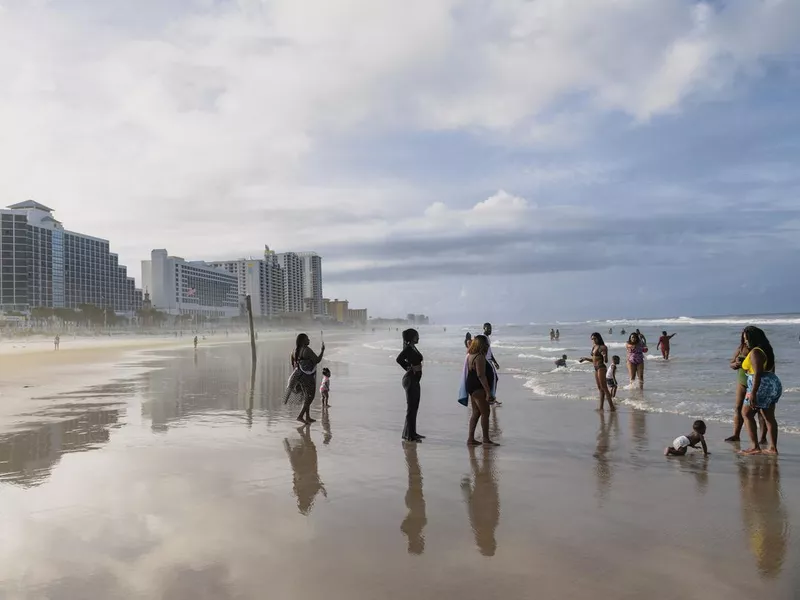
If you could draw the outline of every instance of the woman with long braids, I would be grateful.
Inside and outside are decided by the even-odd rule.
[[[425,437],[418,434],[416,428],[416,423],[421,395],[421,388],[420,383],[422,372],[423,356],[416,347],[419,341],[419,333],[414,329],[407,329],[402,332],[403,348],[396,358],[396,362],[404,369],[405,373],[402,379],[402,385],[406,394],[407,410],[402,439],[409,442],[420,442]]]
[[[742,332],[739,345],[730,362],[730,367],[737,372],[737,379],[735,395],[735,408],[733,426],[733,435],[725,439],[726,442],[739,442],[741,430],[744,424],[744,420],[742,414],[742,410],[744,406],[744,401],[747,391],[747,374],[741,365],[747,357],[748,353],[744,340],[744,333]],[[766,444],[767,440],[767,436],[766,421],[762,412],[760,410],[758,414],[760,434],[759,444]]]
[[[775,373],[775,358],[773,349],[764,331],[757,327],[749,326],[742,331],[747,355],[741,365],[747,375],[747,389],[744,401],[743,414],[751,442],[751,448],[741,451],[742,455],[767,454],[778,454],[777,445],[778,427],[775,415],[775,407],[782,394],[782,385]],[[762,452],[757,435],[755,416],[758,411],[763,413],[767,425],[770,447]]]
[[[284,405],[292,399],[298,398],[302,403],[302,409],[297,418],[298,421],[309,424],[316,421],[310,417],[309,411],[316,392],[316,374],[317,366],[322,359],[325,351],[324,341],[322,344],[320,354],[316,355],[309,347],[310,340],[307,334],[302,333],[297,336],[295,349],[291,356],[291,363],[294,370],[290,376],[284,400]]]
[[[606,375],[607,377],[608,350],[601,335],[597,332],[593,332],[590,337],[593,344],[590,357],[580,357],[579,363],[589,362],[593,363],[595,381],[600,395],[598,410],[603,411],[606,399],[608,399],[610,412],[616,410],[612,397],[611,391],[609,390]]]

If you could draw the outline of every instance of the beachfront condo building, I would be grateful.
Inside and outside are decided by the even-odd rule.
[[[127,276],[127,268],[119,264],[117,254],[110,252],[108,240],[66,230],[53,216],[53,209],[28,199],[0,211],[0,310],[26,312],[36,308],[62,308],[75,309],[84,304],[111,309],[120,314],[134,314],[141,306],[141,293],[137,294],[134,279]]]
[[[291,252],[284,252],[275,255],[277,261],[283,271],[284,283],[284,311],[292,313],[304,312],[303,294],[303,261],[298,254]]]
[[[322,259],[316,252],[301,252],[296,255],[301,259],[302,289],[304,310],[310,311],[314,315],[324,315],[324,311],[322,285]]]
[[[150,260],[142,260],[142,282],[144,290],[149,293],[154,308],[172,315],[187,315],[191,317],[201,317],[223,319],[239,316],[241,312],[239,288],[239,277],[235,274],[203,261],[187,261],[180,257],[170,256],[166,249],[153,249]]]
[[[238,283],[238,291],[240,296],[250,295],[254,317],[272,317],[277,316],[284,312],[285,299],[284,288],[284,272],[277,259],[277,255],[266,246],[263,259],[244,258],[226,261],[215,261],[209,264],[215,267],[224,269],[237,277]]]

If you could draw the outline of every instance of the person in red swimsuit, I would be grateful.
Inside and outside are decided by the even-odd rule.
[[[661,349],[662,356],[664,360],[669,360],[670,348],[670,340],[677,334],[668,335],[666,331],[662,331],[662,334],[659,340],[657,348]]]

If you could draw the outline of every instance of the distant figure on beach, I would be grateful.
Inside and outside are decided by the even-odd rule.
[[[638,333],[632,333],[626,345],[627,355],[627,363],[629,374],[630,384],[632,387],[638,376],[640,389],[643,389],[644,381],[644,346]]]
[[[494,387],[496,392],[497,385],[499,381],[499,373],[498,373],[500,366],[493,354],[491,347],[491,337],[493,330],[491,323],[488,322],[483,324],[483,334],[486,338],[489,344],[489,348],[486,354],[486,358],[493,372],[495,383]],[[493,397],[490,402],[490,404],[502,405],[502,403]]]
[[[737,381],[735,393],[735,408],[733,424],[733,435],[725,439],[726,442],[739,442],[741,430],[744,424],[744,418],[742,414],[748,383],[747,374],[742,366],[743,361],[747,358],[748,352],[744,339],[743,331],[740,335],[740,343],[733,356],[730,362],[730,368],[737,371]],[[758,411],[758,423],[761,434],[759,444],[767,444],[767,437],[766,420],[762,411]]]
[[[775,358],[773,349],[764,331],[754,326],[747,326],[742,333],[748,354],[741,364],[747,375],[747,391],[744,401],[743,414],[751,442],[751,448],[740,451],[744,455],[752,455],[764,453],[777,455],[778,425],[775,416],[775,408],[782,394],[782,385],[780,380],[775,374]],[[766,422],[770,445],[769,449],[762,451],[757,436],[755,417],[756,412],[763,412]]]
[[[613,328],[609,328],[608,333],[609,335],[613,334]]]
[[[550,340],[553,341],[555,340],[555,330],[551,328],[550,333]]]
[[[660,338],[657,346],[657,350],[660,349],[664,360],[669,360],[670,350],[670,340],[677,334],[668,335],[666,331],[662,331],[662,334]]]
[[[589,362],[593,362],[595,382],[600,393],[598,410],[603,411],[606,398],[609,403],[609,411],[615,411],[616,409],[611,394],[607,384],[607,368],[606,363],[608,359],[608,350],[601,335],[597,332],[591,334],[590,338],[593,344],[590,357],[580,357],[579,363]]]
[[[310,407],[316,393],[316,374],[317,366],[323,358],[325,350],[325,345],[322,341],[320,354],[318,356],[310,347],[310,339],[307,334],[302,333],[297,336],[295,349],[290,358],[293,371],[289,379],[284,400],[284,404],[288,403],[291,398],[298,396],[303,403],[301,411],[297,418],[298,421],[308,424],[315,422],[310,416]]]
[[[59,350],[60,346],[60,335],[57,334],[54,338],[54,350],[57,351]]]
[[[623,329],[621,329],[620,334],[621,335],[623,336],[626,335],[626,331],[623,327]]]
[[[555,360],[555,364],[556,368],[567,367],[567,358],[568,358],[566,354],[565,354],[560,358]]]
[[[198,337],[196,336],[194,336],[193,343],[194,348],[196,351],[198,344]]]
[[[555,331],[555,339],[557,342],[560,338],[560,332],[557,328]]]
[[[320,389],[322,404],[323,408],[329,408],[330,379],[331,373],[329,368],[325,367],[322,371],[323,378],[321,384]]]
[[[407,410],[402,439],[408,442],[420,442],[426,437],[417,433],[416,425],[421,396],[421,390],[420,381],[422,376],[423,356],[416,346],[419,342],[419,332],[414,329],[407,329],[402,332],[403,348],[396,358],[396,362],[404,369],[405,373],[402,379],[402,385],[406,394]]]
[[[472,411],[470,418],[467,445],[477,445],[481,444],[475,438],[475,431],[480,420],[483,435],[482,440],[483,445],[498,445],[490,439],[489,431],[490,405],[494,395],[493,387],[496,383],[495,373],[488,357],[490,346],[488,337],[484,335],[477,335],[473,340],[468,353],[466,365],[466,378],[464,384],[471,403]]]
[[[617,369],[620,363],[620,358],[617,354],[612,357],[612,362],[607,370],[606,378],[606,382],[609,389],[611,393],[611,398],[616,398],[616,394],[618,389],[618,385],[617,381],[616,376]]]
[[[466,350],[468,351],[472,341],[472,336],[470,332],[467,332],[465,338],[465,342],[464,340]]]
[[[687,435],[677,437],[671,446],[667,447],[664,452],[665,456],[685,456],[689,447],[694,448],[700,444],[706,457],[709,454],[704,436],[706,432],[706,425],[703,420],[698,420],[693,423],[693,431]]]

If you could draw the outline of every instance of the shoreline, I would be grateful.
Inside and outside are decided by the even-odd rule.
[[[430,364],[423,375],[419,430],[429,437],[419,445],[400,442],[405,408],[400,369],[387,363],[364,366],[347,341],[331,340],[331,408],[323,412],[316,397],[310,428],[293,422],[299,407],[282,405],[291,337],[262,341],[255,381],[251,382],[247,344],[222,345],[144,356],[130,386],[109,390],[103,406],[70,405],[60,424],[40,424],[0,437],[0,455],[7,465],[0,481],[0,529],[9,533],[0,548],[0,587],[23,599],[47,592],[64,598],[198,597],[198,589],[213,588],[215,597],[261,598],[266,588],[281,597],[362,597],[366,588],[377,598],[407,595],[410,580],[420,600],[479,593],[514,599],[529,598],[531,588],[548,597],[672,598],[678,592],[690,598],[720,598],[738,594],[769,595],[777,600],[794,597],[794,566],[800,556],[800,514],[790,499],[800,493],[800,452],[793,436],[781,440],[781,457],[739,457],[713,425],[707,434],[711,456],[663,457],[663,447],[692,427],[689,418],[627,409],[598,413],[587,403],[533,397],[517,378],[500,380],[501,407],[493,412],[490,428],[499,448],[466,447],[468,411],[456,402],[458,373],[448,364]],[[302,576],[296,575],[298,561],[306,561]]]

